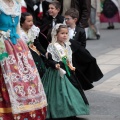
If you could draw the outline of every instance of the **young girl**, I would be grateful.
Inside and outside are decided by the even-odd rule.
[[[21,26],[21,30],[20,35],[22,39],[23,40],[27,43],[32,55],[37,67],[38,71],[40,75],[40,77],[42,77],[46,69],[42,59],[43,59],[43,58],[42,54],[43,56],[46,52],[42,47],[39,42],[37,38],[39,34],[40,31],[39,28],[33,25],[33,18],[31,14],[26,12],[24,13],[22,13],[21,16],[21,20],[20,22]]]
[[[72,117],[80,115],[85,115],[89,114],[89,109],[88,104],[87,104],[84,102],[85,94],[83,98],[80,93],[84,94],[81,88],[81,93],[72,85],[70,81],[77,78],[74,77],[74,73],[75,69],[72,65],[72,53],[69,45],[71,44],[68,41],[68,30],[66,25],[61,24],[57,24],[53,29],[51,35],[52,33],[52,41],[51,43],[46,50],[52,54],[52,58],[53,59],[49,60],[50,66],[47,71],[44,75],[42,79],[43,84],[47,97],[48,103],[47,114],[47,118],[65,118],[65,120],[68,118],[66,117]]]

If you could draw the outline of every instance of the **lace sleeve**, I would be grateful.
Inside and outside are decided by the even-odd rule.
[[[33,25],[29,31],[28,34],[29,38],[33,43],[34,41],[39,35],[40,29],[34,25]]]
[[[34,25],[31,27],[31,31],[33,34],[33,36],[38,37],[40,32],[40,29]]]
[[[52,57],[53,60],[57,62],[60,62],[61,61],[61,57],[60,59],[59,54],[55,48],[53,44],[49,44],[48,49],[47,47],[47,52],[51,53]]]

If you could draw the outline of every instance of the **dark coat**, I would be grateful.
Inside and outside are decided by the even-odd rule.
[[[75,32],[75,35],[73,39],[76,41],[78,41],[81,45],[82,46],[85,48],[86,46],[86,34],[84,28],[83,29],[82,25],[78,24],[80,25],[77,25],[74,32]]]
[[[76,8],[79,12],[80,17],[79,22],[81,23],[84,28],[88,27],[88,20],[90,16],[90,10],[91,6],[90,8],[91,4],[91,0],[71,0],[71,8]],[[63,0],[58,0],[61,4],[63,7]],[[61,8],[61,12],[62,14],[62,9],[64,8]]]
[[[41,24],[41,19],[46,16],[48,9],[49,2],[45,1],[42,2],[43,11],[43,15],[42,18],[38,17],[39,13],[39,8],[40,2],[38,2],[35,4],[33,4],[35,3],[31,0],[25,0],[25,2],[27,6],[27,12],[31,13],[33,17],[34,23],[37,27],[38,26]],[[35,6],[33,5],[37,5],[37,9],[35,10],[32,8]]]
[[[99,80],[103,77],[103,75],[98,65],[97,64],[96,60],[90,53],[86,48],[85,50],[86,40],[85,33],[84,29],[80,26],[77,26],[75,30],[76,32],[75,36],[73,40],[72,39],[70,40],[71,44],[71,48],[73,52],[72,57],[73,66],[76,68],[76,72],[75,70],[76,75],[80,82],[84,90],[87,90],[93,88],[93,87],[92,83]]]
[[[42,33],[47,36],[47,39],[50,43],[51,41],[51,33],[52,27],[53,17],[51,16],[47,16],[49,17],[45,17],[42,21],[40,28]],[[58,14],[56,17],[57,18],[53,18],[55,19],[55,24],[59,23],[63,23],[64,21],[64,17]]]
[[[39,16],[40,11],[39,13],[40,6],[39,8],[40,2],[38,2],[34,5],[37,5],[39,7],[33,12],[35,12],[36,18],[36,22],[37,26],[40,26],[42,19],[47,16],[48,12],[47,14],[49,3],[50,2],[44,1],[42,3],[43,11],[43,15],[41,16]]]
[[[36,16],[33,8],[34,4],[35,3],[31,0],[25,0],[25,2],[27,6],[27,12],[31,13],[33,17],[34,24],[36,25]]]
[[[47,35],[46,32],[45,31],[47,31],[52,28],[52,25],[53,17],[48,15],[47,17],[43,18],[40,28],[42,33],[44,33],[44,31],[46,36]],[[58,14],[56,17],[57,18],[53,18],[55,19],[55,24],[59,23],[63,23],[64,21],[64,17]]]

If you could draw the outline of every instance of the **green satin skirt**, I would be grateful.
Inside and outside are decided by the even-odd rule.
[[[70,82],[66,75],[62,78],[59,73],[59,71],[51,68],[48,68],[48,69],[44,75],[42,79],[42,81],[47,98],[48,103],[47,112],[47,118],[62,118],[74,116],[84,115],[88,115],[89,113],[89,106],[85,104],[85,103],[82,97],[79,92]]]

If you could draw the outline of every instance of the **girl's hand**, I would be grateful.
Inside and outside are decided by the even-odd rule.
[[[60,64],[56,64],[55,67],[56,69],[60,69]]]
[[[68,63],[68,67],[73,71],[75,71],[75,66],[74,68],[70,62],[66,62]]]
[[[74,67],[73,66],[72,71],[75,71],[76,68]]]

